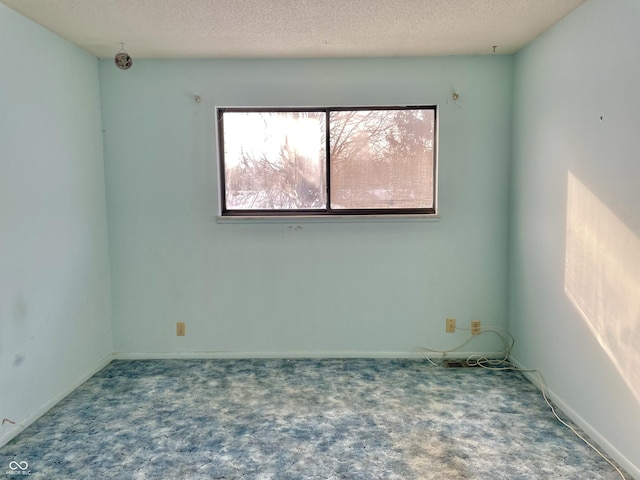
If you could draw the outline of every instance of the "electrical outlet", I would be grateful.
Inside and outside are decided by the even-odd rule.
[[[474,320],[472,321],[471,322],[471,334],[474,335],[481,333],[481,322],[478,320]]]
[[[184,322],[177,322],[176,325],[176,335],[179,336],[185,336],[186,334],[186,323]]]
[[[446,321],[446,332],[449,333],[454,333],[456,329],[456,319],[454,318],[447,318]]]

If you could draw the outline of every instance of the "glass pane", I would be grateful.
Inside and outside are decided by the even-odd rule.
[[[325,167],[325,114],[321,112],[238,112],[228,111],[223,113],[225,196],[227,210],[294,210],[326,208]]]
[[[398,110],[368,110],[334,111],[330,112],[330,149],[331,209],[389,209],[434,208],[434,134],[435,114],[433,109],[402,109]]]

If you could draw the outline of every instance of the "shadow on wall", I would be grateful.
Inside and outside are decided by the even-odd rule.
[[[604,350],[609,356],[636,398],[640,403],[640,356],[637,351],[640,344],[640,239],[591,191],[569,171],[568,178],[566,247],[565,264],[565,293],[582,316]]]

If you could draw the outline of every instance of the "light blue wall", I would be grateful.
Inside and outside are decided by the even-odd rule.
[[[110,312],[110,287],[98,69],[95,58],[0,4],[0,396],[0,417],[23,423],[33,420],[104,362],[113,351]],[[0,429],[0,445],[18,430],[6,422]]]
[[[527,367],[541,369],[553,393],[606,445],[640,479],[640,278],[640,97],[636,94],[640,83],[640,3],[636,0],[591,0],[516,56],[514,151],[511,206],[510,329],[517,339],[515,358]]]
[[[130,71],[119,71],[108,58],[100,62],[111,255],[115,352],[126,355],[166,353],[170,356],[201,352],[224,355],[417,355],[421,346],[444,349],[458,344],[465,334],[444,334],[445,317],[455,316],[462,327],[473,319],[506,328],[507,252],[507,183],[510,149],[513,58],[502,56],[476,57],[316,60],[136,60]],[[439,200],[440,220],[427,222],[386,222],[217,224],[215,106],[383,105],[434,104],[440,105]],[[492,338],[480,337],[466,349],[489,351],[501,345]],[[187,322],[187,337],[175,337],[176,321]],[[450,99],[455,90],[461,94],[456,105]],[[203,103],[197,104],[193,95],[200,95]]]

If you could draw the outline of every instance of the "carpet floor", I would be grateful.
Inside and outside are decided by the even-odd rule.
[[[439,368],[420,360],[345,359],[301,360],[175,360],[113,361],[0,450],[0,477],[17,478],[27,472],[37,479],[431,479],[443,480],[621,479],[616,471],[552,416],[539,391],[522,374],[512,371],[492,371],[476,368]]]

